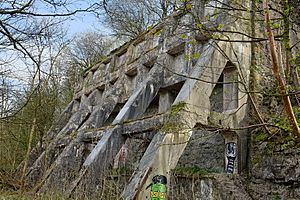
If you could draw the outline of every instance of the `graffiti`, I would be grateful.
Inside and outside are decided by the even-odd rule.
[[[167,188],[166,186],[167,182],[167,178],[165,176],[161,175],[157,175],[152,178],[152,183],[146,188],[147,190],[150,186],[151,188],[150,194],[151,200],[165,200],[166,198],[166,194]]]
[[[236,157],[236,143],[232,142],[228,142],[230,143],[226,143],[226,152],[227,162],[226,171],[228,174],[232,174],[234,171],[234,167],[235,167],[234,165]]]

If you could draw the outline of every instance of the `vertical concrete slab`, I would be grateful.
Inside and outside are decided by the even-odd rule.
[[[238,82],[238,72],[236,66],[232,66],[228,65],[229,66],[226,66],[223,72],[224,76],[224,80],[223,78],[225,84],[223,84],[223,107],[224,111],[229,111],[237,109],[239,105],[238,106],[239,100]]]
[[[169,91],[161,91],[163,92],[159,92],[159,108],[158,112],[161,113],[163,113],[167,111],[171,106],[174,100],[174,98],[171,92]]]

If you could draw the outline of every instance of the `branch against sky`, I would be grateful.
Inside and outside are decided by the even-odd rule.
[[[115,35],[119,37],[134,38],[149,27],[161,20],[176,9],[177,5],[176,1],[172,0],[103,0],[102,2],[105,13],[104,18],[104,22],[107,26],[111,28]]]
[[[0,70],[1,80],[7,81],[1,84],[3,95],[7,95],[1,98],[1,103],[8,102],[11,106],[5,110],[4,103],[1,109],[1,118],[5,118],[16,113],[16,110],[20,110],[17,104],[13,104],[14,98],[21,100],[21,95],[12,95],[14,91],[32,92],[39,88],[41,80],[52,75],[53,63],[50,63],[55,60],[54,55],[58,54],[62,47],[58,46],[67,43],[65,25],[68,20],[79,16],[78,14],[90,13],[94,14],[99,11],[100,5],[97,0],[88,1],[78,0],[22,0],[18,1],[12,0],[0,1]],[[9,83],[9,90],[4,91],[5,87]],[[25,95],[30,99],[30,94]],[[24,100],[25,106],[28,100]]]
[[[36,61],[31,53],[27,50],[27,46],[35,36],[46,34],[46,28],[59,24],[63,25],[64,21],[71,17],[75,16],[77,13],[98,12],[101,5],[96,1],[89,1],[89,3],[82,1],[78,1],[44,0],[40,1],[32,0],[26,0],[18,1],[9,0],[5,1],[1,1],[0,6],[0,52],[14,49],[22,53],[24,57],[28,57],[37,65]]]

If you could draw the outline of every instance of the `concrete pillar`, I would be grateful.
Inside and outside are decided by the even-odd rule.
[[[224,79],[223,79],[226,84],[223,85],[223,98],[224,102],[223,103],[223,107],[224,111],[228,111],[237,109],[239,105],[238,104],[238,83],[233,83],[238,80],[238,75],[237,70],[235,66],[226,66],[223,72],[224,76]]]
[[[169,91],[162,91],[164,92],[159,92],[159,113],[163,113],[167,111],[171,106],[174,100],[174,99],[171,92]]]

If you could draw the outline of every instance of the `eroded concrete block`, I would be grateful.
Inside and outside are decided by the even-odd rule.
[[[174,14],[167,18],[164,23],[145,33],[130,44],[126,44],[113,52],[107,59],[87,71],[82,86],[76,91],[73,109],[69,108],[63,116],[64,120],[49,135],[52,140],[46,151],[37,159],[28,175],[28,180],[42,192],[49,190],[65,191],[66,195],[81,198],[96,198],[100,199],[108,196],[103,194],[107,190],[105,180],[112,184],[110,177],[113,165],[117,167],[127,167],[136,169],[133,174],[127,185],[122,183],[122,198],[127,199],[144,199],[149,196],[149,191],[144,189],[155,175],[160,174],[170,179],[177,164],[184,166],[196,166],[200,168],[212,168],[217,172],[224,170],[225,148],[228,143],[237,141],[229,140],[225,143],[220,134],[209,137],[210,133],[204,130],[198,134],[207,140],[194,141],[192,135],[196,135],[194,128],[197,123],[207,124],[222,117],[220,126],[237,127],[245,115],[245,107],[238,107],[246,103],[247,97],[239,98],[237,104],[231,105],[232,96],[228,96],[226,105],[222,103],[222,108],[216,108],[212,105],[219,96],[212,97],[213,92],[220,92],[216,89],[216,83],[219,79],[229,59],[234,63],[240,61],[249,65],[248,50],[249,46],[241,44],[237,45],[203,39],[199,42],[195,40],[196,32],[191,31],[190,25],[194,23],[190,15],[182,11]],[[198,190],[191,199],[212,199],[217,196],[223,199],[222,194],[229,194],[227,190],[223,191],[215,180],[234,181],[223,177],[215,177],[211,180],[208,176],[207,180],[199,180],[196,185]],[[218,17],[210,16],[215,20],[208,27],[214,27],[223,21],[221,13]],[[197,4],[198,8],[206,13],[200,13],[201,17],[206,14],[214,13],[214,9],[209,10]],[[226,188],[240,195],[241,190],[237,189],[236,184],[230,185]],[[223,113],[225,105],[230,106],[231,113]],[[242,68],[241,72],[248,78],[248,71]],[[193,159],[188,155],[195,154],[199,155],[198,159]],[[240,88],[235,88],[234,92],[238,93]],[[219,114],[212,116],[212,110]],[[188,145],[200,146],[194,149]],[[142,150],[138,154],[133,151]],[[223,91],[230,88],[222,87]],[[209,149],[212,145],[216,148]]]

